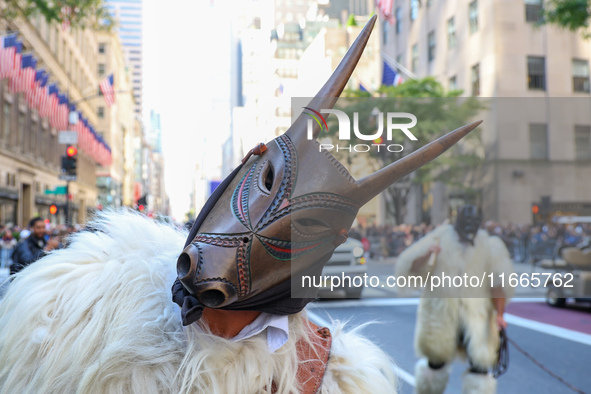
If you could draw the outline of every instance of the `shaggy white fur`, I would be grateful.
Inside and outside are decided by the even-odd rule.
[[[415,365],[415,376],[416,382],[415,393],[420,394],[442,394],[446,387],[449,378],[450,368],[450,364],[436,370],[429,368],[428,361],[426,358],[421,358]]]
[[[463,376],[462,394],[495,394],[496,392],[497,383],[495,379],[492,375],[488,374],[478,374],[465,372]]]
[[[495,321],[496,312],[491,301],[491,283],[487,282],[481,287],[473,287],[462,289],[425,288],[419,305],[415,338],[415,347],[417,354],[428,357],[434,363],[450,363],[457,354],[457,339],[461,333],[467,346],[459,349],[461,354],[466,351],[474,365],[484,369],[492,367],[496,359],[496,353],[499,343],[499,336]],[[503,243],[498,237],[490,236],[483,230],[479,230],[474,240],[474,247],[468,247],[459,242],[459,238],[452,225],[442,225],[404,251],[399,257],[396,264],[396,274],[408,276],[417,274],[410,270],[415,259],[427,253],[429,246],[438,243],[441,248],[431,275],[440,277],[444,273],[448,276],[476,276],[480,279],[485,272],[487,280],[491,272],[495,280],[493,284],[497,287],[499,274],[505,273],[505,286],[503,290],[507,298],[512,297],[513,291],[507,284],[508,277],[513,271],[509,254]]]
[[[193,326],[181,327],[179,308],[172,302],[170,290],[176,276],[176,262],[187,234],[129,212],[106,213],[91,225],[99,231],[77,233],[68,248],[50,254],[17,274],[0,304],[0,393],[220,393],[255,393],[271,391],[271,382],[275,382],[278,393],[298,393],[296,342],[309,332],[300,314],[290,317],[290,340],[274,354],[269,354],[264,333],[236,343],[204,332]],[[389,359],[380,349],[356,332],[345,333],[340,326],[334,330],[331,354],[320,393],[390,393],[394,391],[394,380]]]

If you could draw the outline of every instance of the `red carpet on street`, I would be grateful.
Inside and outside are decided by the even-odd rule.
[[[568,304],[563,308],[552,307],[542,302],[515,302],[509,304],[506,309],[506,312],[519,317],[557,326],[587,334],[591,334],[591,306],[588,304],[579,304],[581,305]]]

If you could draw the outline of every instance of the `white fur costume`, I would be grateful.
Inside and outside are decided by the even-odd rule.
[[[510,256],[502,240],[495,236],[490,236],[483,230],[479,230],[474,239],[474,246],[459,241],[459,236],[452,225],[442,225],[405,250],[399,257],[396,264],[396,276],[413,276],[419,273],[411,271],[413,261],[426,254],[431,245],[438,244],[442,248],[429,275],[441,277],[443,273],[449,276],[476,276],[480,278],[486,273],[484,286],[450,290],[437,287],[432,290],[428,285],[419,304],[415,337],[415,349],[418,355],[426,357],[432,362],[438,364],[452,362],[458,353],[463,356],[465,352],[474,367],[486,370],[492,367],[496,361],[499,338],[494,306],[491,300],[491,285],[488,275],[492,273],[494,278],[494,286],[500,285],[499,274],[505,272],[505,286],[503,290],[507,299],[512,296],[512,290],[508,285],[508,277],[513,271]],[[417,364],[417,392],[442,392],[447,381],[447,373],[445,369],[428,371],[426,362]],[[437,388],[420,390],[422,381],[419,376],[431,381]],[[465,390],[476,377],[469,375],[464,381]],[[430,372],[441,373],[431,379],[427,376]],[[483,385],[490,387],[489,377],[482,376],[488,380]],[[459,341],[463,337],[463,346]]]
[[[194,325],[183,328],[180,321],[180,309],[172,302],[170,289],[176,277],[176,261],[187,235],[133,213],[109,213],[93,225],[101,231],[77,233],[67,249],[57,251],[31,265],[17,275],[0,304],[0,393],[110,393],[220,393],[249,393],[271,392],[273,381],[278,393],[298,393],[296,341],[308,334],[301,314],[290,316],[290,340],[275,353],[269,353],[265,333],[239,342],[233,342],[198,330]],[[333,329],[331,353],[319,393],[392,393],[395,388],[389,359],[381,350],[355,332],[344,333],[340,326]]]

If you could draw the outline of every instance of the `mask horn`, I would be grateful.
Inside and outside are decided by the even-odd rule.
[[[436,158],[455,144],[461,139],[482,123],[482,121],[477,121],[452,131],[414,152],[370,175],[358,181],[357,186],[352,193],[350,197],[363,205],[395,182],[427,163]]]
[[[329,79],[307,106],[311,110],[319,112],[322,109],[331,109],[340,95],[346,85],[356,66],[365,48],[378,15],[374,15],[365,26],[342,60]],[[285,133],[293,140],[299,138],[305,138],[307,131],[307,120],[311,119],[302,113]],[[321,128],[314,123],[313,133],[313,137],[317,138]]]

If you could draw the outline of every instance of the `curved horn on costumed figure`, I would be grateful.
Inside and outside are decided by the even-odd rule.
[[[306,107],[316,111],[323,109],[329,109],[333,108],[338,98],[342,92],[350,78],[365,48],[377,19],[377,15],[374,15],[365,26],[346,54],[328,80]],[[301,138],[305,138],[307,130],[307,118],[302,113],[285,133],[293,140]],[[320,132],[320,128],[316,125],[313,126],[313,137],[317,138]]]
[[[404,157],[374,173],[358,181],[358,185],[350,197],[356,200],[363,205],[395,182],[414,171],[425,164],[436,158],[454,145],[461,139],[482,123],[482,121],[476,121],[446,134],[409,155]]]

